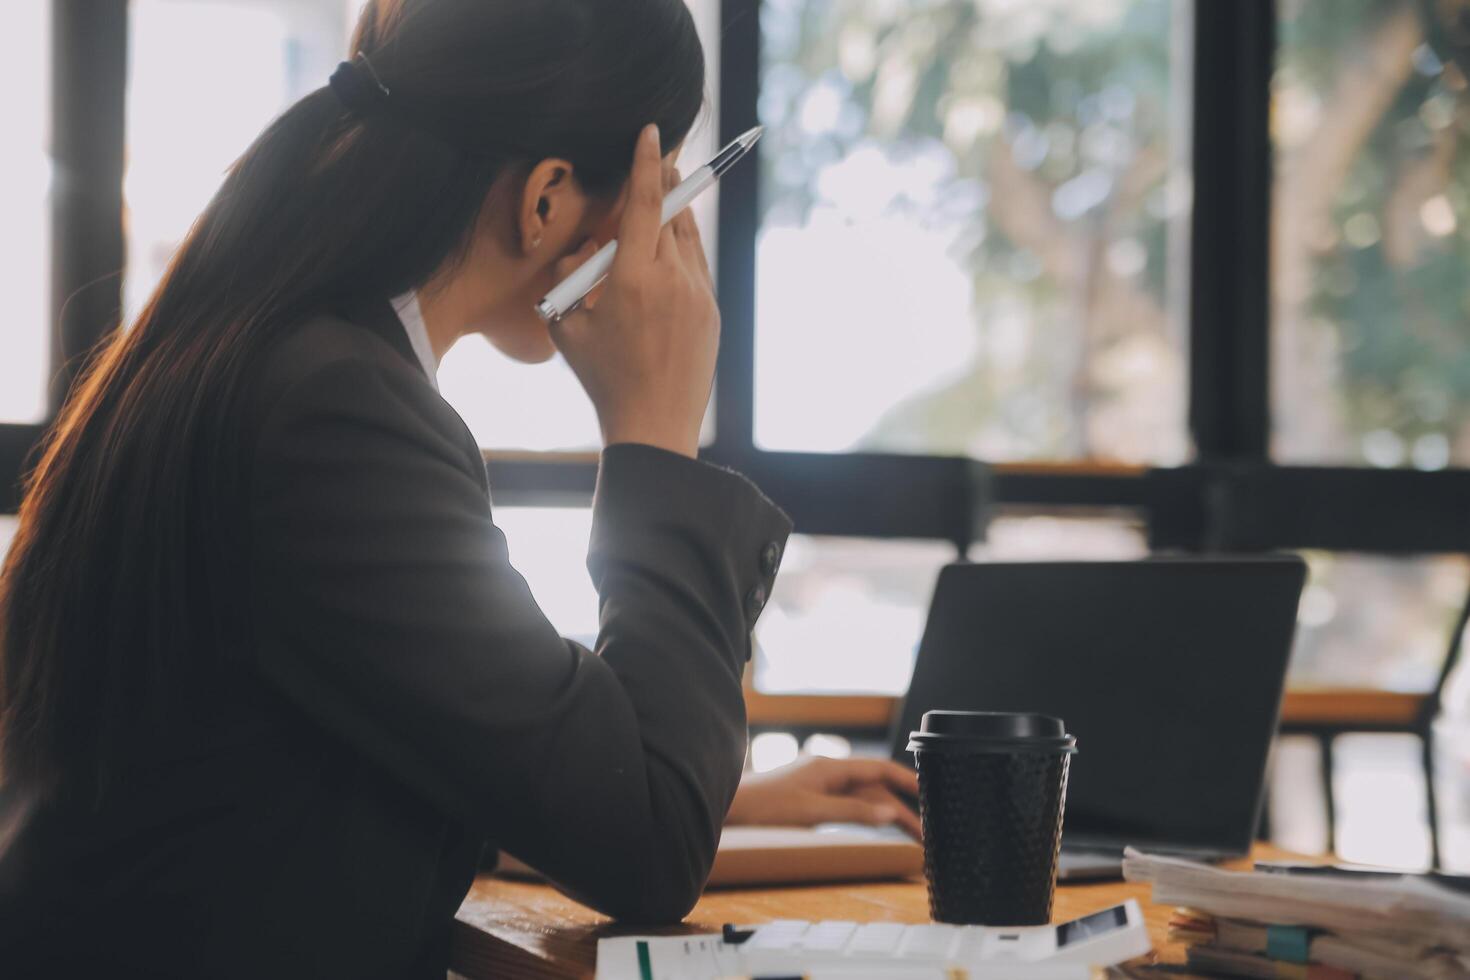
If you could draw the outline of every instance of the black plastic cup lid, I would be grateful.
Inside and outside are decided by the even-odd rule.
[[[1065,735],[1065,725],[1061,719],[1036,713],[976,712],[945,710],[930,710],[921,717],[920,733],[941,734],[953,737],[1015,738],[1058,737]]]
[[[977,712],[946,710],[931,710],[923,714],[919,730],[911,733],[910,750],[965,745],[991,745],[1010,748],[1029,747],[1075,752],[1075,738],[1067,733],[1062,719],[1037,713]]]

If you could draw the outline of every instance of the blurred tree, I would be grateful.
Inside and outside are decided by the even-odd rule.
[[[1184,403],[1187,326],[1178,302],[1189,205],[1189,29],[1175,0],[764,0],[761,117],[768,125],[762,170],[762,227],[806,228],[817,214],[855,222],[879,212],[945,231],[968,278],[976,343],[957,356],[953,372],[894,406],[858,443],[898,451],[967,453],[991,460],[1105,458],[1169,464],[1189,457]],[[1470,152],[1470,3],[1465,0],[1281,0],[1271,125],[1275,150],[1272,227],[1273,453],[1282,462],[1421,466],[1470,465]],[[1446,630],[1468,580],[1464,561],[1314,556],[1310,615],[1293,665],[1297,678],[1421,688],[1433,676]],[[833,180],[858,160],[857,180]],[[859,328],[904,329],[904,324],[855,324]]]
[[[763,221],[801,226],[824,201],[823,173],[867,148],[896,161],[939,154],[948,162],[933,194],[895,195],[885,205],[918,221],[955,224],[955,248],[968,257],[978,343],[968,364],[948,381],[895,407],[863,441],[874,446],[974,453],[992,458],[1112,458],[1177,463],[1189,453],[1183,426],[1183,325],[1169,311],[1170,235],[1188,208],[1187,135],[1181,127],[1188,48],[1170,0],[1030,0],[768,0],[762,10],[766,65],[760,113],[771,126],[762,185]],[[1470,198],[1462,189],[1470,19],[1465,0],[1284,0],[1272,114],[1277,151],[1272,243],[1276,442],[1282,460],[1434,465],[1470,461],[1470,294],[1463,271],[1470,256]],[[1024,336],[1022,354],[997,357],[995,339],[1019,316]]]
[[[1278,159],[1273,218],[1275,400],[1278,454],[1285,460],[1436,467],[1470,462],[1470,292],[1464,272],[1470,259],[1470,201],[1463,192],[1467,161],[1466,6],[1461,0],[1296,0],[1283,6],[1280,64],[1275,88]]]
[[[1168,228],[1185,204],[1170,165],[1182,162],[1171,140],[1171,4],[1166,0],[1077,4],[1052,0],[944,0],[928,2],[770,0],[762,9],[767,63],[761,106],[763,120],[774,124],[763,177],[763,221],[801,225],[823,202],[822,169],[871,148],[895,159],[942,155],[948,164],[934,194],[896,195],[886,205],[924,222],[955,225],[954,249],[968,258],[978,343],[971,361],[939,388],[916,394],[882,419],[864,443],[885,448],[966,452],[986,457],[1077,458],[1100,454],[1145,461],[1179,462],[1188,450],[1183,426],[1182,343],[1164,308]],[[1013,347],[1019,319],[1022,352],[997,355],[997,347]],[[813,105],[837,99],[841,105],[822,114]]]

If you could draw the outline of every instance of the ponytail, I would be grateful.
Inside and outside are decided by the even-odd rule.
[[[212,530],[241,524],[240,515],[220,512],[245,470],[237,417],[252,364],[284,334],[315,313],[419,287],[465,254],[494,181],[511,170],[553,157],[568,159],[586,193],[612,195],[625,181],[636,135],[647,122],[658,122],[668,149],[683,140],[703,105],[704,57],[684,0],[369,0],[358,23],[348,73],[299,100],[269,126],[231,168],[135,321],[102,348],[49,433],[26,485],[18,530],[0,574],[0,780],[45,791],[74,787],[97,793],[180,702],[188,679],[239,640],[238,597],[223,594],[213,570],[239,558]]]

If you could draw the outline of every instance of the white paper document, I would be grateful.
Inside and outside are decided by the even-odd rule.
[[[1133,901],[1058,925],[1013,928],[932,924],[779,921],[730,933],[669,937],[626,937],[599,941],[596,980],[727,980],[750,977],[796,976],[816,980],[1090,980],[1094,967],[1110,966],[1147,953],[1152,948],[1138,903]]]

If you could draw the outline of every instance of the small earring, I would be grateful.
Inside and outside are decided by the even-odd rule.
[[[538,235],[531,241],[530,246],[533,250],[539,247],[542,241],[542,237]]]

